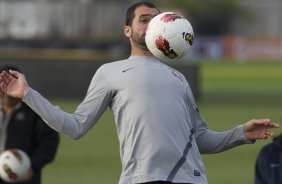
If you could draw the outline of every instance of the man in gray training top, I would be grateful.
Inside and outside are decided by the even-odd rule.
[[[128,59],[106,64],[100,67],[95,74],[88,89],[86,97],[73,114],[69,114],[54,106],[28,85],[25,77],[21,73],[13,71],[0,73],[0,83],[2,90],[12,96],[18,97],[35,111],[54,129],[75,139],[81,138],[94,125],[108,106],[112,109],[118,133],[122,166],[122,171],[119,183],[124,184],[147,183],[182,183],[207,184],[206,172],[200,154],[220,152],[241,144],[251,143],[258,139],[262,139],[272,135],[268,128],[278,128],[278,124],[273,123],[268,119],[254,119],[225,132],[215,132],[208,129],[206,124],[200,115],[195,104],[189,85],[182,74],[156,59],[148,50],[145,43],[145,30],[150,20],[160,12],[152,3],[142,2],[130,7],[127,12],[124,33],[129,40],[132,48],[131,55]]]

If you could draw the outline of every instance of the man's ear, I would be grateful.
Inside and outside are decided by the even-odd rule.
[[[131,38],[131,27],[129,26],[124,26],[124,32],[125,36],[129,38],[130,36]]]

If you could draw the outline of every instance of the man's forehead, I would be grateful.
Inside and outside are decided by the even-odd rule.
[[[143,16],[141,17],[152,16],[156,16],[158,13],[159,15],[159,13],[158,9],[154,8],[150,8],[145,6],[140,6],[142,7],[138,7],[135,11],[135,17],[138,17],[136,18]]]

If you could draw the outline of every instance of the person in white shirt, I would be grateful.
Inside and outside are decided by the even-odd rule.
[[[207,184],[206,171],[200,154],[220,152],[245,143],[251,143],[258,139],[263,139],[272,135],[270,128],[277,128],[278,124],[273,123],[268,119],[254,119],[225,132],[216,132],[209,130],[205,122],[200,115],[188,83],[183,75],[155,58],[147,49],[145,41],[145,31],[150,20],[160,12],[153,4],[146,2],[139,2],[130,7],[127,12],[124,32],[131,45],[131,56],[127,59],[105,64],[98,69],[91,82],[85,98],[73,114],[67,113],[54,106],[50,102],[29,86],[24,75],[14,71],[0,73],[0,83],[2,90],[12,96],[18,97],[35,111],[54,129],[75,139],[79,138],[89,131],[108,107],[112,110],[117,128],[122,166],[122,171],[119,184],[152,183],[182,183]]]

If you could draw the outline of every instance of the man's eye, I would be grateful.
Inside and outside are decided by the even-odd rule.
[[[151,20],[149,19],[141,19],[140,22],[143,23],[147,23]]]

